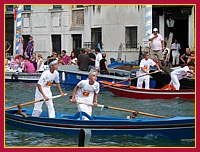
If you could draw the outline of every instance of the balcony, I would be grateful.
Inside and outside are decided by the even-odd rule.
[[[84,48],[89,48],[93,49],[98,48],[98,42],[84,42],[83,45]],[[102,42],[100,42],[100,46],[102,50]]]

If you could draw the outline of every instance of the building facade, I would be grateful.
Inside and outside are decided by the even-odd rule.
[[[143,47],[143,41],[146,34],[145,31],[145,5],[22,5],[22,25],[21,34],[24,38],[24,51],[27,45],[29,36],[32,35],[34,39],[36,53],[42,53],[44,58],[51,54],[54,51],[60,54],[62,50],[66,50],[69,55],[73,50],[78,53],[79,48],[88,48],[95,49],[99,43],[102,49],[107,55],[107,59],[119,57],[119,49],[123,50],[120,56],[121,60],[133,61],[138,59],[140,45]],[[152,5],[152,28],[157,27],[165,39],[167,39],[171,31],[179,41],[182,46],[182,54],[185,50],[183,49],[188,45],[193,50],[195,50],[195,5]],[[10,53],[15,54],[15,23],[12,5],[5,5],[5,39],[11,42],[13,47]],[[169,21],[174,20],[174,25],[169,25]]]

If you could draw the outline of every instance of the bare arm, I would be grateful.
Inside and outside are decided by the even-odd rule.
[[[151,41],[156,38],[158,37],[158,35],[154,35],[154,37],[147,39],[150,41]]]
[[[62,65],[66,65],[66,64],[62,59]]]
[[[64,94],[60,86],[60,83],[56,83],[57,86],[60,92],[61,96],[64,96]]]
[[[42,95],[45,100],[49,100],[49,99],[44,93],[40,84],[37,84],[38,89]]]
[[[184,59],[182,59],[186,56],[185,55],[184,53],[180,58],[183,63],[185,63]]]
[[[94,101],[93,99],[94,103],[93,101],[94,106],[97,106],[98,105],[97,100],[98,98],[98,94],[94,93]]]
[[[157,67],[159,72],[161,71],[159,66],[158,65],[157,63],[156,66]]]
[[[79,87],[77,85],[74,89],[72,97],[72,101],[75,102],[77,102],[75,98],[75,96]]]
[[[165,46],[164,40],[161,41],[162,45],[162,50],[164,50]]]
[[[110,70],[109,72],[107,61],[105,61],[105,65],[106,69],[110,75]]]
[[[34,49],[34,43],[33,41],[31,51]]]

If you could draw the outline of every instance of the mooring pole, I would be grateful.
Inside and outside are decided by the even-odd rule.
[[[88,146],[89,142],[91,138],[91,130],[89,129],[81,129],[79,133],[78,146],[79,147],[83,147]]]

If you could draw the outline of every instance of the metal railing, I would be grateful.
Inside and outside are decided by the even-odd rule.
[[[98,48],[98,42],[84,42],[83,45],[84,48],[89,48],[93,49]],[[102,50],[102,43],[100,41],[100,46]]]

